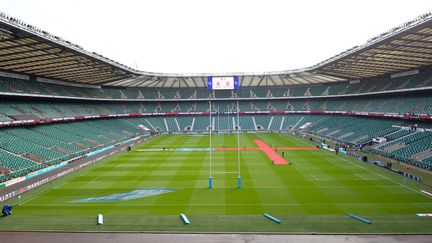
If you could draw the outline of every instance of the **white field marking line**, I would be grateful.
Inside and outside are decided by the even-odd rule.
[[[296,136],[289,134],[289,136],[294,138],[302,143],[306,145],[308,145],[312,146],[312,145],[308,143],[301,138],[300,138],[297,136]]]
[[[70,181],[86,174],[90,172],[92,170],[90,170],[80,174],[79,174],[75,176],[70,178],[64,182],[59,185],[55,185],[54,188],[54,189],[60,187],[65,184],[70,182]],[[24,204],[29,202],[53,190],[50,188],[47,189],[47,190],[35,195],[35,196],[26,201],[25,201],[20,205],[24,205]],[[52,183],[56,180],[52,181],[51,180],[51,184]],[[50,182],[45,183],[47,184],[50,183]]]
[[[253,189],[266,188],[276,188],[274,189],[280,188],[284,189],[289,188],[342,188],[346,190],[347,186],[322,186],[316,185],[318,186],[242,186],[242,188],[249,188]],[[399,188],[402,186],[355,186],[355,188]],[[199,189],[204,188],[203,186],[199,186],[193,187],[186,186],[182,187],[175,187],[178,189]],[[213,188],[221,189],[225,189],[230,187],[223,187],[213,186]],[[198,181],[206,182],[209,180],[199,180]],[[213,181],[221,181],[217,179]],[[354,187],[349,187],[352,188]]]
[[[336,206],[334,205],[341,206],[368,206],[399,205],[432,205],[432,203],[403,202],[405,203],[346,203],[316,204],[310,203],[312,204],[296,203],[272,203],[268,204],[264,203],[256,204],[227,204],[223,203],[219,204],[213,203],[205,204],[193,204],[195,203],[189,204],[156,204],[158,205],[152,204],[122,204],[117,206],[137,206],[135,207],[148,206],[152,207],[159,206],[165,206],[163,207],[170,206],[168,207],[177,206]],[[80,207],[84,206],[80,203],[71,203],[69,204],[48,204],[51,206],[60,206]],[[85,205],[88,206],[100,207],[100,205],[93,205],[90,203]],[[36,204],[32,206],[46,206],[46,204]]]
[[[49,188],[45,191],[43,191],[37,194],[33,197],[28,200],[21,203],[21,205],[24,205],[25,203],[29,202],[38,197],[49,192],[50,190],[51,192],[51,188]]]
[[[343,189],[347,188],[347,186],[242,186],[242,188],[343,188]],[[354,187],[348,187],[350,188],[399,188],[402,186],[356,186]],[[219,188],[219,187],[212,187],[215,188]],[[225,187],[221,187],[220,188],[224,188]],[[199,187],[197,188],[202,188],[200,187]]]
[[[99,178],[105,175],[103,174],[101,175],[100,175],[91,180],[91,182],[95,181]]]
[[[211,173],[218,174],[236,174],[239,173],[235,171],[233,172],[227,172],[221,171],[219,172],[213,172]]]
[[[426,194],[427,195],[432,196],[432,193],[430,193],[424,190],[419,190],[422,192]]]
[[[371,180],[369,179],[368,179],[358,174],[353,174],[363,180]]]
[[[67,183],[68,183],[73,179],[75,179],[82,176],[87,174],[91,172],[91,170],[89,170],[81,174],[79,174],[75,176],[70,178],[64,182],[58,185],[55,185],[54,188],[58,188]]]
[[[404,185],[389,178],[373,171],[369,170],[369,169],[355,163],[348,160],[343,157],[338,157],[358,167],[363,168],[363,169],[381,177],[390,181],[401,186],[413,191],[421,195],[425,195],[425,194],[415,189],[408,186]],[[432,196],[428,195],[425,196],[427,196],[431,198],[432,198]]]
[[[315,175],[311,174],[311,175],[315,180],[319,181],[319,180]]]

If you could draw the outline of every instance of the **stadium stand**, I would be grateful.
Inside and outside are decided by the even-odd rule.
[[[0,147],[1,153],[1,166],[9,170],[9,174],[0,176],[3,180],[54,164],[61,162],[99,147],[113,143],[140,133],[137,121],[154,132],[182,132],[188,129],[192,131],[207,131],[208,116],[177,116],[173,117],[152,116],[143,118],[103,119],[64,123],[56,123],[19,127],[1,127]],[[273,131],[297,129],[310,122],[305,131],[354,146],[369,143],[375,138],[384,137],[389,141],[377,147],[366,148],[368,151],[412,164],[419,167],[431,169],[432,132],[401,130],[399,126],[409,126],[414,123],[407,120],[343,116],[330,116],[322,114],[312,115],[308,114],[276,115],[269,114],[265,115],[240,115],[240,127],[244,130],[269,130]],[[73,117],[130,114],[141,114],[154,110],[159,112],[188,111],[207,112],[208,106],[206,101],[188,102],[131,102],[125,103],[71,101],[16,100],[8,98],[0,106],[2,121],[20,121],[26,119],[51,119]],[[338,98],[325,100],[278,100],[270,102],[264,100],[240,101],[240,110],[244,112],[265,111],[331,111],[345,110],[349,111],[406,113],[416,111],[420,114],[430,114],[430,96],[421,94],[416,97],[409,96],[356,98],[348,100]],[[234,111],[236,104],[224,101],[219,101],[214,104],[214,113],[219,106],[220,115],[213,117],[213,126],[220,131],[228,131],[238,124],[233,113],[228,117],[227,112]],[[430,129],[427,123],[423,128]]]
[[[205,99],[214,94],[214,98],[221,99],[233,98],[231,91],[224,91],[212,92],[202,88],[198,88],[185,90],[153,89],[104,87],[100,88],[91,88],[75,87],[67,85],[51,84],[14,78],[0,77],[0,92],[11,94],[15,93],[20,94],[26,93],[38,96],[57,96],[83,98],[110,99],[128,100],[169,99],[180,99],[184,100],[193,99],[195,93],[197,98]],[[366,81],[355,84],[343,83],[345,84],[323,84],[322,86],[304,87],[292,86],[286,88],[290,90],[288,97],[305,97],[316,96],[320,97],[333,96],[352,94],[364,94],[378,92],[401,91],[412,89],[432,89],[432,72],[430,71],[418,75],[381,80],[381,82],[371,81]],[[236,92],[239,98],[277,98],[286,97],[283,89],[272,87],[263,88],[259,87],[250,87],[246,89]],[[381,86],[376,84],[384,84]]]
[[[23,175],[141,135],[150,131],[154,133],[207,132],[209,125],[209,101],[211,101],[213,115],[211,123],[216,131],[233,131],[239,126],[244,131],[277,131],[284,132],[299,130],[342,143],[426,169],[432,170],[432,97],[432,63],[429,49],[418,40],[431,38],[430,21],[423,21],[425,16],[413,22],[419,24],[415,29],[411,23],[405,28],[397,29],[398,35],[385,34],[371,39],[365,46],[358,46],[303,71],[293,72],[244,73],[239,76],[240,90],[207,90],[207,76],[179,74],[171,75],[146,73],[132,69],[95,53],[87,52],[80,47],[30,27],[1,14],[0,27],[10,30],[0,34],[5,49],[0,49],[1,58],[15,58],[7,67],[0,72],[0,134],[0,181]],[[38,50],[30,50],[20,42],[15,40],[14,31],[26,34],[26,38],[35,44],[43,44],[70,56],[69,62],[55,61],[59,56],[47,52],[46,60],[34,56]],[[384,50],[383,39],[389,46],[397,42],[391,55],[375,56]],[[35,69],[20,69],[20,61],[34,63]],[[410,60],[406,55],[415,57],[416,62]],[[239,125],[235,115],[239,110]]]
[[[0,128],[0,165],[9,170],[8,175],[5,175],[1,178],[6,179],[17,176],[61,162],[105,146],[111,145],[124,139],[131,138],[144,133],[142,129],[129,121],[131,119],[109,119],[105,120],[96,120],[68,123],[58,123],[46,125]],[[140,119],[141,123],[144,120]]]

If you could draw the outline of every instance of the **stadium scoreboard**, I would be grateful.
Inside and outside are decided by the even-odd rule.
[[[208,90],[229,90],[238,89],[239,87],[239,78],[238,76],[226,77],[214,77],[210,76],[209,78],[208,76]]]

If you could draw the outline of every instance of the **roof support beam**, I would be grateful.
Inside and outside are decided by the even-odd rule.
[[[155,80],[151,80],[153,78],[148,79],[150,80],[152,81],[148,82],[149,83],[144,86],[147,87],[151,87],[151,85],[159,81],[157,77]]]
[[[33,67],[38,67],[42,65],[58,63],[68,59],[73,58],[73,56],[67,56],[59,57],[55,56],[57,57],[43,58],[45,59],[28,60],[28,58],[24,59],[21,59],[25,61],[15,63],[11,64],[8,60],[5,64],[0,62],[0,67],[7,69],[17,69]]]
[[[374,76],[376,76],[384,74],[390,72],[388,71],[390,70],[369,69],[371,68],[336,68],[333,70],[338,71],[347,71],[355,74],[366,73],[372,73],[378,74]],[[391,70],[394,71],[399,71],[402,69],[397,69],[395,70]]]
[[[336,66],[337,67],[346,67],[350,66],[355,67],[360,66],[371,67],[371,68],[379,66],[379,67],[390,68],[404,67],[408,67],[417,66],[415,65],[409,64],[395,63],[391,64],[384,62],[374,61],[370,61],[360,60],[356,62],[345,63],[341,63]]]
[[[269,75],[268,78],[273,84],[273,85],[277,85],[275,81],[273,79],[271,75]]]
[[[167,86],[166,85],[168,78],[165,78],[162,85],[163,88]]]
[[[71,65],[65,66],[67,68],[75,65],[77,67],[71,68],[75,71],[84,70],[91,70],[95,71],[97,70],[107,72],[113,71],[109,68],[105,69],[100,69],[101,66],[93,66],[89,60],[88,62],[84,63],[83,62],[79,63],[76,63]],[[56,69],[54,70],[51,68],[46,71],[49,71],[51,75],[56,74],[58,74],[64,72],[64,69]],[[41,70],[43,71],[47,70],[45,69],[46,70]],[[61,65],[60,67],[62,67]],[[88,64],[90,65],[87,65]]]
[[[109,67],[101,66],[100,64],[94,65],[91,64],[87,65],[81,65],[84,63],[80,63],[79,66],[79,68],[73,68],[73,70],[78,71],[84,70],[85,71],[90,70],[93,72],[107,72],[114,73],[116,72]],[[57,74],[62,73],[62,70],[54,70],[49,72],[52,74]],[[121,75],[119,74],[115,73],[118,75]],[[88,64],[87,62],[86,64]]]
[[[142,87],[141,86],[142,84],[151,79],[151,77],[146,76],[144,77],[140,78],[142,79],[138,79],[139,84],[138,82],[137,85],[134,86]],[[128,83],[130,84],[134,83],[132,82],[133,83]],[[135,82],[137,82],[136,80]],[[130,86],[129,84],[128,86]],[[143,81],[140,81],[141,80]]]
[[[190,87],[187,82],[184,78],[183,76],[181,79],[183,81],[187,88],[191,88]]]
[[[419,45],[414,45],[411,43],[406,43],[402,44],[394,42],[392,42],[388,44],[404,47],[404,46],[411,47],[419,48],[423,49],[432,50],[432,47],[428,47],[421,44]]]
[[[43,42],[38,41],[34,42],[25,44],[19,44],[13,43],[17,45],[13,45],[4,47],[0,47],[0,51],[8,50],[18,48],[26,47],[35,48],[36,45],[44,44],[48,44],[48,42]],[[32,39],[28,39],[33,41],[35,41]]]
[[[148,87],[154,87],[159,81],[160,83],[159,77],[155,77],[155,80],[154,80],[150,82],[149,83],[147,86]]]
[[[396,53],[392,53],[392,51],[384,50],[380,49],[376,49],[374,50],[376,54],[382,54],[394,56],[400,57],[413,58],[420,59],[431,60],[432,56],[429,54],[430,55],[425,54],[421,56],[415,55],[405,52],[403,53],[405,54]],[[399,52],[404,52],[402,51],[401,51],[393,50]]]
[[[337,78],[346,79],[358,79],[363,77],[361,76],[360,76],[352,74],[348,74],[344,72],[342,72],[331,70],[332,71],[324,72],[324,73],[330,76],[339,77]]]
[[[410,63],[410,64],[414,63],[417,65],[427,65],[428,63],[418,61],[414,60],[408,60],[396,58],[392,56],[363,56],[359,57],[351,57],[353,58],[357,61],[362,60],[378,59],[384,61],[382,62],[396,63],[394,64],[406,63]],[[324,67],[323,70],[330,70],[336,67],[340,62]],[[347,61],[346,59],[345,62]],[[345,61],[340,61],[343,62]]]
[[[42,66],[44,67],[37,66],[17,68],[14,69],[14,71],[29,73],[38,72],[46,70],[50,70],[55,69],[59,67],[66,67],[78,65],[75,61],[70,61],[66,62],[55,63],[51,64]]]
[[[74,73],[76,72],[66,72],[63,74],[54,76],[55,77],[62,78],[60,79],[75,80],[84,79],[89,80],[104,79],[114,77],[119,77],[119,76],[107,74],[94,73],[90,71],[91,72],[82,72],[79,74]],[[45,75],[51,77],[53,76]]]
[[[278,75],[278,76],[282,83],[282,85],[287,85],[284,78],[283,79],[282,75]]]
[[[52,52],[54,53],[47,52],[41,53],[33,52],[35,53],[28,53],[32,55],[22,56],[24,54],[20,54],[6,55],[7,58],[1,59],[1,54],[0,57],[0,62],[8,62],[24,60],[32,58],[36,58],[43,57],[51,55],[56,55],[58,56],[62,53],[60,52]],[[34,54],[38,54],[37,55],[33,55]]]
[[[96,85],[103,85],[108,83],[112,83],[112,82],[124,80],[125,79],[121,77],[117,77],[115,78],[104,80],[98,81],[91,84]]]
[[[385,50],[401,52],[408,53],[414,53],[424,55],[432,55],[432,50],[428,49],[423,49],[423,51],[420,51],[418,50],[423,48],[418,48],[403,46],[398,46],[390,44],[388,45],[378,47],[377,50]],[[429,50],[425,52],[424,50]],[[416,50],[413,50],[414,49]]]
[[[90,71],[91,72],[86,72],[78,74],[74,72],[70,73],[66,73],[66,72],[62,75],[58,75],[62,77],[67,77],[68,79],[81,78],[83,77],[88,78],[90,79],[99,77],[102,78],[110,77],[114,77],[118,76],[113,74],[107,73],[103,74],[99,73],[95,73]]]
[[[260,86],[262,82],[265,78],[264,74],[262,77],[261,75],[261,78],[257,85],[258,86]]]
[[[171,86],[170,84],[169,88],[175,87],[174,86],[177,82],[180,88],[180,83],[177,79],[173,78],[171,78]]]
[[[371,57],[364,59],[357,59],[360,60],[367,62],[379,63],[380,64],[385,63],[395,65],[407,64],[414,65],[422,65],[423,63],[418,61],[410,60],[406,60],[404,61],[400,59],[391,57],[371,56],[373,57]]]
[[[130,86],[128,84],[133,82],[136,81],[134,78],[128,78],[126,79],[122,78],[115,82],[109,84],[109,85],[116,86],[122,86],[126,87]]]
[[[431,41],[417,40],[406,39],[402,38],[401,40],[411,42],[411,43],[415,42],[428,45],[432,45],[432,42]]]
[[[54,49],[60,49],[57,47],[45,47],[47,48],[42,48],[30,50],[27,50],[15,52],[10,52],[2,54],[0,54],[0,58],[3,57],[10,57],[16,55],[26,54],[31,53],[43,51],[48,51]],[[6,59],[4,60],[8,60],[10,59]],[[62,51],[58,52],[59,53]]]
[[[11,41],[17,40],[17,37],[11,37],[5,38],[1,38],[2,35],[0,35],[0,43]]]

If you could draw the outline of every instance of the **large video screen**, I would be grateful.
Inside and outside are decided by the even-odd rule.
[[[239,78],[236,76],[232,76],[234,77],[208,77],[208,89],[211,90],[229,90],[238,89],[239,87]]]

